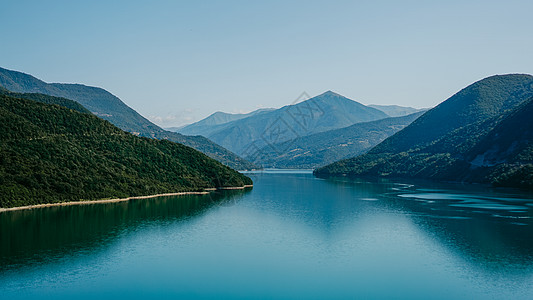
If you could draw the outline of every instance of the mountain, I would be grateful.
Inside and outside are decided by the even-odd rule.
[[[183,125],[181,126],[171,127],[167,127],[163,128],[164,130],[174,132],[178,132],[178,131],[188,125]]]
[[[488,183],[507,186],[533,187],[533,181],[523,182],[522,178],[531,178],[532,165],[531,140],[531,123],[527,118],[531,108],[531,99],[533,95],[533,76],[520,74],[491,76],[467,87],[423,115],[404,129],[382,142],[367,153],[354,158],[343,160],[316,170],[315,174],[320,177],[337,176],[377,176],[427,178],[441,180]]]
[[[532,75],[511,74],[488,77],[465,88],[425,114],[406,128],[377,146],[372,152],[400,152],[415,148],[424,147],[442,138],[451,132],[467,125],[485,121],[493,117],[500,116],[506,111],[512,109],[531,96]]]
[[[263,108],[244,114],[235,114],[220,112],[216,112],[207,117],[206,118],[192,124],[187,125],[181,128],[176,128],[175,131],[185,135],[201,135],[208,136],[212,131],[217,129],[217,125],[222,125],[234,121],[257,115],[274,110],[270,108]]]
[[[326,165],[342,159],[352,157],[363,153],[395,133],[407,126],[423,114],[423,111],[406,116],[400,117],[392,117],[369,122],[357,123],[348,127],[327,131],[306,136],[282,143],[267,146],[244,158],[268,168],[314,168]]]
[[[366,106],[371,107],[379,110],[382,111],[391,117],[399,117],[404,116],[415,113],[429,110],[424,108],[422,109],[418,109],[410,107],[406,107],[395,105],[368,105]]]
[[[0,86],[17,93],[39,93],[74,100],[82,105],[94,114],[101,118],[109,121],[118,127],[133,134],[141,136],[159,139],[166,139],[192,147],[221,162],[235,169],[245,170],[256,168],[253,164],[244,160],[233,153],[203,137],[191,137],[172,132],[167,131],[154,124],[129,107],[118,98],[104,89],[77,84],[46,83],[30,75],[23,73],[0,68]]]
[[[71,109],[83,113],[87,113],[89,114],[92,113],[80,104],[74,101],[65,98],[57,97],[36,93],[15,93],[8,90],[4,88],[0,87],[0,95],[3,95],[15,98],[19,98],[31,100],[47,104],[57,105]]]
[[[462,178],[471,179],[486,178],[495,185],[500,186],[513,186],[518,187],[533,188],[533,118],[533,96],[503,118],[495,123],[492,130],[474,145],[471,150],[466,153],[464,161],[468,162],[469,169],[474,169],[474,172],[463,172]]]
[[[234,186],[243,186],[252,183],[249,178],[189,147],[166,140],[159,140],[139,137],[123,131],[108,122],[93,115],[60,106],[69,100],[45,96],[41,97],[49,104],[0,94],[0,207],[9,207],[69,201],[135,196],[184,191],[201,191],[207,188]],[[78,103],[70,103],[71,107]]]
[[[329,91],[299,103],[292,105],[288,105],[276,110],[262,112],[245,118],[213,126],[209,130],[202,133],[208,138],[240,155],[245,156],[252,150],[259,149],[267,145],[282,143],[300,137],[320,132],[346,127],[356,123],[376,120],[388,117],[384,112],[368,107],[333,92]]]

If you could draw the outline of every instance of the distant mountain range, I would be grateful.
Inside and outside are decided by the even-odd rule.
[[[302,102],[273,110],[264,110],[256,111],[248,115],[239,115],[231,117],[237,119],[227,122],[213,122],[219,124],[207,125],[208,120],[203,120],[180,130],[180,132],[193,132],[204,136],[240,155],[245,156],[253,149],[259,149],[265,146],[281,143],[301,137],[317,133],[349,126],[356,123],[365,122],[386,118],[389,116],[378,109],[369,107],[330,91]],[[225,121],[230,119],[227,115],[223,115]]]
[[[407,107],[395,105],[374,105],[370,104],[372,105],[366,105],[368,106],[382,111],[385,112],[388,116],[393,117],[398,117],[405,116],[411,114],[428,110],[427,108],[418,109],[410,107]]]
[[[533,161],[532,136],[533,124],[531,120],[533,91],[533,75],[512,74],[488,77],[467,87],[424,114],[408,126],[375,147],[365,154],[337,162],[314,171],[318,177],[341,176],[368,176],[424,178],[454,181],[489,183],[497,185],[533,188]]]
[[[258,164],[268,168],[297,168],[312,169],[363,153],[393,134],[406,127],[425,112],[418,112],[406,116],[398,117],[391,117],[369,122],[357,123],[347,127],[314,134],[297,138],[293,140],[278,144],[265,146],[245,158]]]
[[[120,99],[103,89],[79,84],[46,83],[30,75],[15,71],[0,68],[0,85],[10,91],[20,93],[39,93],[74,100],[82,105],[94,114],[101,118],[109,121],[118,127],[124,130],[140,136],[161,139],[166,139],[192,147],[221,162],[235,169],[243,170],[257,168],[257,167],[224,148],[212,142],[205,137],[197,136],[191,137],[176,133],[164,130],[151,122],[123,103]]]
[[[110,123],[91,114],[79,104],[64,98],[33,94],[15,94],[2,89],[0,95],[0,204],[1,208],[48,203],[148,195],[186,191],[202,191],[207,188],[228,187],[241,187],[252,183],[249,178],[191,148],[165,140],[150,139],[136,136],[121,130]]]
[[[241,155],[248,160],[264,167],[289,168],[315,168],[345,158],[362,153],[409,124],[425,110],[393,105],[364,105],[335,93],[330,91],[302,102],[277,109],[260,109],[247,114],[233,114],[217,112],[198,122],[176,129],[179,133],[188,134],[203,135]],[[388,118],[392,116],[408,116],[404,118]]]
[[[175,128],[176,131],[186,135],[200,135],[207,136],[218,128],[217,126],[228,123],[234,121],[246,118],[259,115],[263,113],[276,110],[272,108],[263,108],[244,114],[235,114],[220,112],[216,112],[205,118],[199,121],[189,125],[184,126],[180,128]]]

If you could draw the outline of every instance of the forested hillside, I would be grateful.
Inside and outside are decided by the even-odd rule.
[[[407,127],[375,147],[366,154],[351,159],[343,160],[315,170],[315,174],[320,177],[337,176],[371,176],[423,178],[454,181],[489,183],[496,185],[505,186],[533,188],[532,119],[533,76],[517,74],[490,77],[472,84],[425,114]]]
[[[47,104],[53,104],[65,107],[82,113],[86,113],[90,114],[91,112],[77,102],[64,98],[51,96],[43,94],[35,93],[15,93],[8,90],[0,86],[0,95],[11,96],[9,97],[28,99]]]
[[[328,91],[301,102],[285,106],[278,109],[260,112],[241,119],[213,126],[204,126],[199,133],[232,151],[245,157],[251,148],[261,148],[268,145],[280,143],[316,133],[347,127],[356,123],[372,121],[387,118],[387,114],[379,110],[369,107],[331,91]]]
[[[423,112],[418,112],[406,116],[389,118],[368,122],[359,123],[343,128],[314,134],[298,138],[284,143],[269,145],[244,158],[268,168],[301,168],[310,169],[326,165],[336,161],[364,153],[388,137],[394,134],[407,126],[423,114]]]
[[[208,188],[230,186],[243,186],[252,182],[249,178],[229,168],[193,149],[170,141],[139,137],[123,131],[111,124],[91,114],[83,113],[55,104],[47,104],[0,94],[0,207],[9,207],[36,204],[95,199],[134,196],[183,191],[198,191]],[[64,104],[67,99],[54,98]],[[48,103],[53,103],[53,98],[47,98]]]
[[[109,121],[121,129],[136,135],[159,139],[166,139],[192,147],[221,162],[235,169],[242,170],[257,168],[256,166],[238,156],[219,145],[214,143],[205,137],[193,136],[187,136],[174,132],[166,131],[148,120],[133,109],[125,104],[122,100],[105,90],[97,87],[87,86],[80,84],[46,83],[30,75],[23,73],[0,68],[0,85],[10,91],[18,93],[39,93],[73,100],[81,104],[91,112],[101,118]]]

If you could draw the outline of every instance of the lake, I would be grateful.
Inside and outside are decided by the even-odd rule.
[[[209,298],[324,299],[328,298],[401,299],[533,299],[533,194],[518,191],[494,189],[476,185],[441,184],[424,182],[319,179],[304,171],[264,171],[247,173],[254,181],[254,189],[242,191],[225,191],[202,196],[163,197],[107,204],[55,207],[0,213],[0,299],[80,299]]]

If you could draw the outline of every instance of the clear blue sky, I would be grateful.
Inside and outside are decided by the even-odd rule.
[[[245,112],[261,107],[280,107],[290,103],[303,92],[313,95],[332,90],[365,104],[395,104],[418,107],[426,107],[436,105],[470,83],[491,75],[509,73],[533,73],[533,1],[263,1],[101,1],[46,1],[2,0],[0,4],[0,46],[0,66],[28,73],[48,82],[81,83],[105,88],[142,114],[162,126],[174,126],[198,120],[216,111]]]

